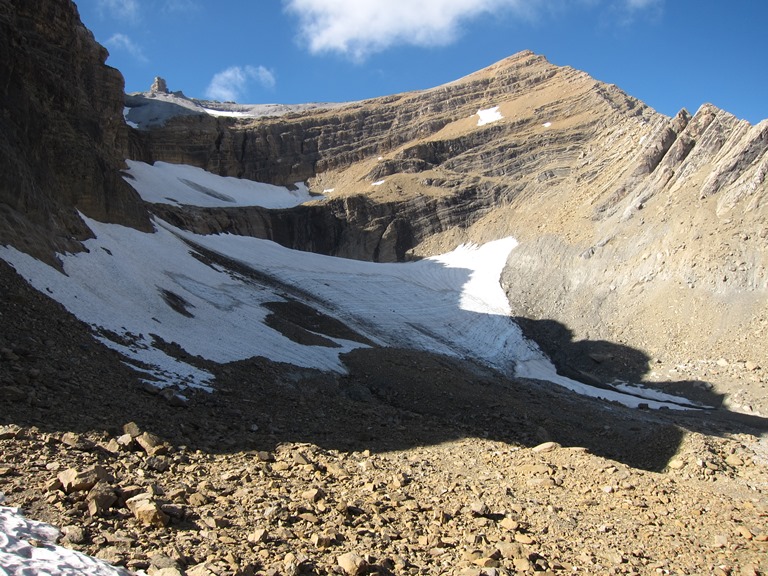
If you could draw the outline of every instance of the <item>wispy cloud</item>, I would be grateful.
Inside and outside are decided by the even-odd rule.
[[[124,34],[120,33],[113,34],[105,43],[106,47],[113,50],[126,52],[132,56],[137,60],[146,63],[147,59],[141,47],[131,40],[131,38]]]
[[[662,3],[661,0],[626,0],[625,4],[626,8],[633,11],[659,7],[658,6]]]
[[[140,5],[138,0],[97,0],[100,9],[103,14],[106,14],[112,18],[125,21],[134,22],[138,20],[140,16]]]
[[[202,4],[197,0],[163,0],[162,5],[162,10],[169,13],[195,13],[202,10]]]
[[[437,46],[450,44],[459,37],[464,24],[481,15],[512,16],[529,19],[551,9],[563,6],[560,0],[330,0],[284,0],[285,10],[299,19],[300,36],[314,54],[333,52],[342,54],[358,60],[396,45]],[[660,6],[664,0],[581,0],[570,7],[575,10],[590,7],[619,8],[626,12],[637,12]]]
[[[225,101],[238,101],[244,93],[250,82],[254,81],[266,88],[273,88],[276,83],[274,73],[263,66],[232,66],[214,75],[206,90],[206,97],[214,100]]]

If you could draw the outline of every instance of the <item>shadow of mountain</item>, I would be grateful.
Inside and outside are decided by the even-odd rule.
[[[613,389],[612,383],[626,383],[656,390],[662,393],[685,397],[693,403],[716,409],[723,407],[724,395],[715,393],[711,384],[698,380],[685,381],[653,382],[647,380],[651,358],[644,352],[626,345],[603,340],[574,340],[573,332],[562,323],[551,319],[537,320],[517,316],[515,320],[528,338],[536,342],[552,361],[559,374],[600,388]]]
[[[36,427],[49,433],[99,431],[115,436],[129,420],[177,445],[212,452],[273,449],[282,442],[308,442],[330,449],[388,451],[468,437],[492,438],[515,445],[532,446],[550,439],[565,445],[586,447],[590,452],[647,470],[663,470],[678,448],[686,428],[715,433],[766,429],[765,420],[712,420],[710,411],[687,415],[675,412],[635,410],[607,402],[591,400],[546,382],[512,378],[470,360],[419,351],[388,348],[360,348],[343,356],[349,374],[332,374],[256,358],[220,365],[177,351],[183,359],[211,371],[216,376],[215,393],[193,392],[186,404],[178,406],[139,383],[139,375],[125,365],[121,356],[94,339],[90,328],[48,297],[30,287],[11,267],[0,261],[0,327],[0,422]],[[641,353],[627,349],[620,351],[630,362],[624,376],[638,376]],[[552,324],[550,329],[567,337],[566,328]],[[605,352],[606,342],[593,349]],[[575,345],[574,356],[585,352]],[[617,346],[607,351],[618,356]],[[290,323],[290,314],[281,317]]]

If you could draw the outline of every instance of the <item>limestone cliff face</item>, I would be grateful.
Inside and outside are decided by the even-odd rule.
[[[331,246],[328,253],[366,259],[385,260],[423,254],[417,247],[435,234],[466,228],[499,205],[563,180],[582,147],[607,125],[630,121],[641,126],[660,116],[615,88],[599,84],[582,72],[553,66],[540,56],[525,51],[462,80],[427,91],[392,96],[318,111],[252,120],[185,115],[172,118],[163,125],[136,133],[140,146],[135,159],[193,164],[218,174],[283,184],[308,180],[318,194],[331,189],[325,207],[332,215],[333,225],[346,227],[342,237],[328,229],[326,236],[345,239],[343,245]],[[228,230],[277,239],[278,225],[251,227],[240,217],[191,218],[188,209],[182,219],[197,222],[196,230],[218,230],[222,220]],[[478,109],[498,106],[505,120],[478,127]],[[310,249],[317,241],[306,242],[305,235],[287,238],[281,240],[293,248]],[[568,119],[568,131],[552,131],[543,125],[559,115]],[[292,218],[302,218],[311,212],[297,211]],[[271,218],[270,213],[263,211],[262,220]],[[305,223],[292,229],[306,230]]]
[[[119,174],[127,154],[128,131],[122,116],[123,79],[118,71],[105,65],[107,53],[80,22],[76,6],[69,0],[0,0],[0,240],[50,261],[54,250],[79,250],[78,240],[88,237],[90,232],[77,215],[77,209],[93,218],[149,228],[147,215],[137,196]]]

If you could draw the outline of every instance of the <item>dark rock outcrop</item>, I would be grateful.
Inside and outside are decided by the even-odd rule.
[[[0,5],[0,241],[52,262],[54,251],[76,251],[80,249],[79,240],[89,237],[90,232],[78,215],[77,210],[98,220],[128,224],[146,230],[150,229],[148,217],[137,195],[124,181],[120,174],[128,149],[128,132],[122,116],[123,78],[118,71],[105,65],[107,52],[81,23],[75,5],[69,0],[1,0]]]

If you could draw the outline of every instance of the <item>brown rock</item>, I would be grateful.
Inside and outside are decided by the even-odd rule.
[[[164,445],[159,437],[149,432],[143,432],[134,439],[149,456],[161,455],[167,453],[168,447]]]
[[[71,468],[62,472],[57,475],[58,480],[61,482],[63,490],[67,493],[89,490],[95,486],[100,480],[105,481],[108,479],[108,473],[100,466],[94,466],[83,470]]]
[[[86,498],[88,505],[88,509],[90,516],[102,516],[106,514],[111,506],[117,501],[117,496],[114,490],[109,486],[102,482],[98,482],[89,492]]]
[[[159,506],[149,494],[141,494],[126,501],[126,505],[135,517],[143,524],[149,526],[163,527],[167,525],[170,517],[161,510]]]
[[[363,557],[353,552],[349,552],[337,557],[337,563],[342,569],[347,576],[357,576],[363,573],[367,567],[367,563]]]

